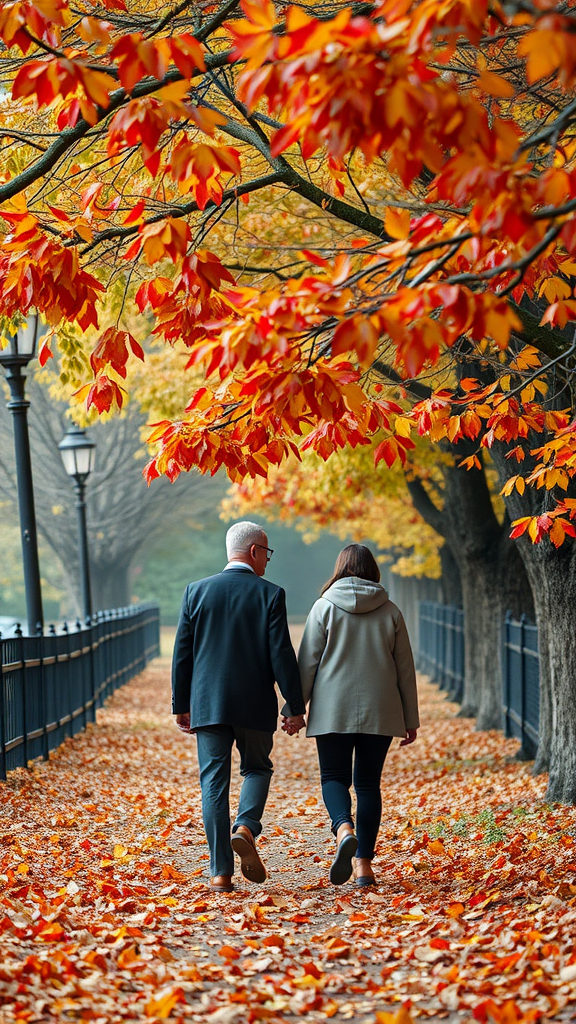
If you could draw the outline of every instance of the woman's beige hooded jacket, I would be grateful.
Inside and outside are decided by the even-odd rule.
[[[407,630],[400,610],[389,599],[386,589],[379,584],[356,577],[348,577],[335,582],[313,606],[307,620],[298,656],[304,700],[309,702],[307,735],[313,736],[331,733],[365,733],[404,737],[408,729],[418,729],[419,723],[415,669]]]

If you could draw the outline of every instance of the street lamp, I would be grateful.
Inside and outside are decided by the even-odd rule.
[[[25,398],[25,375],[21,372],[35,355],[39,324],[38,315],[34,313],[23,319],[18,327],[8,327],[9,337],[7,346],[0,349],[0,363],[5,369],[11,397],[8,406],[13,416],[16,471],[28,624],[29,635],[43,631],[43,615],[35,513],[27,413],[30,404]]]
[[[87,437],[85,431],[76,425],[71,425],[59,446],[66,473],[74,480],[76,493],[76,504],[78,525],[80,569],[83,609],[85,619],[90,619],[92,611],[86,519],[85,487],[87,479],[94,467],[95,457],[95,443]]]

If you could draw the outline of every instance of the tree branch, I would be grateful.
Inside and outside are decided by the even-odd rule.
[[[73,128],[65,129],[55,140],[38,160],[0,187],[0,204],[17,195],[38,179],[47,176],[62,156],[66,153],[81,139],[117,110],[132,99],[149,95],[166,85],[185,79],[179,70],[174,68],[167,72],[162,80],[147,79],[137,84],[131,94],[126,93],[124,89],[117,90],[110,94],[110,102],[107,108],[97,108],[98,114],[96,125],[92,125],[81,118]],[[215,56],[207,55],[206,65],[212,69],[228,64],[228,52]],[[200,77],[204,73],[198,71],[192,78]]]
[[[375,371],[386,378],[391,382],[403,388],[419,400],[424,400],[432,396],[432,389],[418,381],[413,379],[403,379],[395,369],[379,360],[372,364],[371,369]]]
[[[261,177],[245,184],[226,189],[223,193],[222,204],[228,201],[282,181],[281,174],[273,173]],[[93,249],[101,242],[113,239],[123,240],[138,233],[139,224],[125,226],[111,227],[101,232],[81,249],[81,253],[84,254]],[[144,222],[145,225],[156,223],[164,219],[168,216],[176,218],[183,217],[195,212],[199,212],[199,206],[195,200],[180,206],[172,207],[153,216]],[[221,207],[210,201],[203,212],[219,209]],[[69,244],[76,244],[75,240]]]
[[[444,517],[443,512],[435,506],[423,485],[422,481],[418,476],[411,479],[406,478],[407,486],[415,508],[430,527],[441,536],[446,538],[447,534],[446,523]]]

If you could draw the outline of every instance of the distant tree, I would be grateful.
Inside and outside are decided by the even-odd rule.
[[[12,503],[0,500],[1,534],[0,555],[0,616],[12,620],[23,620],[26,616],[26,605],[22,561],[20,531],[17,512]],[[46,618],[50,621],[59,617],[64,590],[62,569],[58,559],[41,537],[40,542],[40,560],[42,568],[42,593]]]
[[[89,433],[97,445],[96,466],[87,486],[87,515],[94,608],[122,607],[131,600],[131,569],[142,548],[160,534],[167,534],[182,522],[198,521],[217,506],[222,492],[220,482],[195,474],[171,484],[165,479],[155,488],[146,488],[142,476],[142,467],[146,459],[146,451],[139,437],[146,420],[136,404],[129,403],[122,417],[93,423]],[[73,485],[64,470],[57,446],[69,424],[66,402],[55,400],[48,385],[30,377],[27,388],[31,403],[29,413],[36,510],[39,532],[61,562],[71,611],[78,614],[80,606],[77,530]],[[15,508],[17,502],[11,416],[4,401],[0,401],[0,500]]]

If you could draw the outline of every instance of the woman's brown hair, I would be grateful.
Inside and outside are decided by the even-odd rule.
[[[378,583],[381,577],[379,568],[373,555],[366,546],[359,544],[350,544],[341,551],[337,558],[333,575],[325,584],[320,594],[324,594],[329,587],[338,580],[352,576]]]

